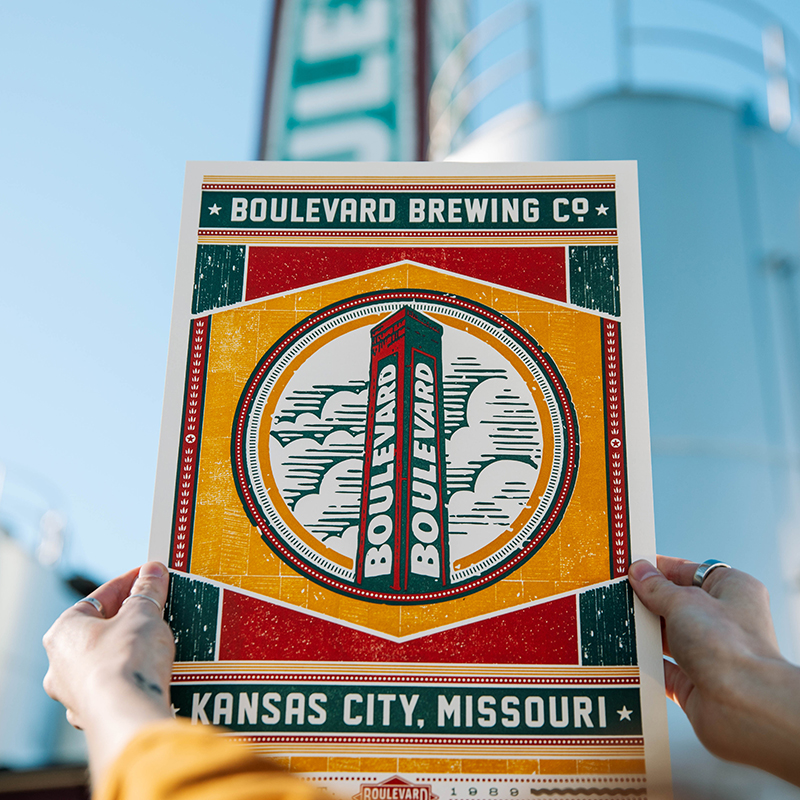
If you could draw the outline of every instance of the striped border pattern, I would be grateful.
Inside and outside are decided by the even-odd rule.
[[[577,759],[631,759],[644,757],[644,737],[617,737],[606,740],[587,738],[552,737],[524,738],[516,741],[483,738],[470,742],[466,738],[444,737],[377,737],[373,739],[363,737],[323,736],[290,737],[236,734],[228,737],[260,754],[271,755],[284,755],[290,745],[292,756],[351,757],[363,756],[408,758],[410,753],[424,752],[425,758],[470,759],[483,758],[504,760],[521,758],[530,759],[554,758]]]
[[[172,675],[191,673],[205,680],[215,673],[230,675],[232,679],[239,679],[242,674],[259,673],[280,674],[288,679],[317,670],[328,672],[336,671],[340,676],[391,676],[402,675],[404,680],[412,676],[428,677],[434,674],[438,680],[448,676],[471,679],[476,675],[527,680],[534,679],[544,684],[560,685],[576,683],[588,685],[589,679],[593,683],[609,685],[622,684],[639,684],[639,666],[532,665],[461,663],[378,662],[280,661],[234,661],[175,663]]]
[[[498,182],[497,176],[488,176],[483,179],[472,175],[469,182],[455,182],[447,177],[418,177],[412,180],[407,176],[390,177],[378,176],[371,179],[361,176],[355,181],[352,176],[333,177],[329,176],[308,177],[307,181],[298,181],[298,176],[289,176],[282,178],[275,176],[221,176],[205,175],[201,190],[246,190],[256,186],[265,189],[282,190],[291,185],[298,191],[315,191],[335,187],[340,190],[424,190],[433,187],[442,190],[457,190],[462,191],[494,189],[499,190],[527,189],[562,190],[576,189],[599,190],[616,190],[616,175],[576,176],[520,176],[516,179]]]
[[[394,231],[391,246],[412,246],[435,245],[472,246],[510,245],[525,246],[557,237],[559,245],[618,245],[618,238],[616,230],[583,233],[575,230],[532,232],[511,231],[507,233],[495,231],[458,234],[451,232],[436,232],[428,234],[404,231]],[[366,232],[297,231],[291,232],[229,230],[225,231],[202,229],[198,235],[198,244],[248,245],[257,237],[257,244],[274,246],[306,243],[306,239],[313,239],[314,244],[319,246],[343,245],[343,239],[348,239],[348,244],[385,246],[390,234]],[[466,241],[473,238],[474,242]]]
[[[491,238],[504,239],[513,237],[528,238],[554,238],[563,239],[567,237],[581,238],[592,237],[617,237],[617,230],[613,228],[585,229],[546,229],[526,230],[522,229],[455,232],[451,230],[419,230],[410,229],[380,231],[380,239],[394,239],[402,237],[425,239],[441,239],[447,237],[460,240],[465,239],[482,239]],[[284,228],[262,229],[253,230],[249,229],[199,228],[198,237],[216,236],[222,238],[233,237],[260,238],[290,235],[309,238],[317,238],[334,235],[341,239],[363,238],[367,236],[376,237],[374,230],[307,230],[303,229],[289,230]]]
[[[250,683],[254,682],[271,683],[291,680],[293,684],[320,683],[362,684],[368,675],[371,683],[443,685],[454,684],[461,685],[467,680],[471,685],[556,686],[637,686],[641,683],[638,677],[574,678],[558,678],[535,675],[528,677],[468,676],[442,676],[431,673],[427,675],[410,675],[399,672],[377,676],[370,675],[367,671],[362,671],[360,675],[335,671],[323,673],[313,671],[319,665],[307,665],[304,672],[289,673],[285,670],[275,671],[252,670],[245,672],[232,672],[225,670],[227,663],[223,662],[221,671],[198,671],[196,662],[191,665],[196,670],[189,672],[175,672],[171,679],[172,684],[208,682],[210,677],[216,681],[228,683]]]

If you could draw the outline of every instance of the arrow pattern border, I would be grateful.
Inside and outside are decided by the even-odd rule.
[[[176,480],[170,563],[172,569],[185,573],[189,571],[200,451],[203,413],[209,348],[211,320],[210,316],[195,318],[191,322],[180,446],[180,450]]]
[[[604,407],[605,415],[607,484],[611,578],[626,576],[630,560],[630,540],[624,415],[623,406],[621,351],[621,324],[615,320],[603,319],[601,323],[604,378]]]

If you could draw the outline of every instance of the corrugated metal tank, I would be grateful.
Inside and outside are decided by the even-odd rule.
[[[770,587],[781,647],[796,659],[800,653],[800,630],[794,608],[798,589],[797,436],[800,406],[798,300],[795,269],[800,260],[800,149],[759,122],[747,107],[738,108],[705,99],[665,94],[622,92],[596,97],[558,113],[510,113],[474,137],[449,158],[470,161],[506,161],[631,159],[638,160],[657,541],[660,552],[702,561],[714,556],[754,573]],[[680,712],[672,710],[670,721],[674,760],[684,774],[696,765],[690,787],[718,790],[735,779],[731,797],[748,796],[747,779],[738,767],[725,777],[700,750]]]
[[[77,600],[79,595],[72,591],[54,569],[43,566],[17,542],[0,529],[0,768],[25,769],[56,763],[72,763],[85,761],[86,754],[83,734],[77,732],[66,723],[63,707],[44,693],[41,685],[49,664],[42,643],[42,636],[61,612]]]

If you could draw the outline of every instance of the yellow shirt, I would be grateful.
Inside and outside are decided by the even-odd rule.
[[[169,720],[149,726],[135,736],[110,768],[102,783],[93,794],[94,800],[248,800],[252,798],[262,800],[321,800],[318,790],[244,747],[220,736],[218,730]]]

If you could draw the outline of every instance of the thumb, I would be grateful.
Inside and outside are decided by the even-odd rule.
[[[649,561],[642,559],[631,564],[628,575],[633,590],[648,610],[660,616],[665,616],[672,601],[680,593],[680,589],[668,579]]]
[[[167,568],[159,562],[148,562],[140,568],[138,576],[132,586],[129,596],[125,602],[130,605],[134,602],[139,610],[153,614],[157,612],[161,617],[167,597],[169,582],[169,574]]]

